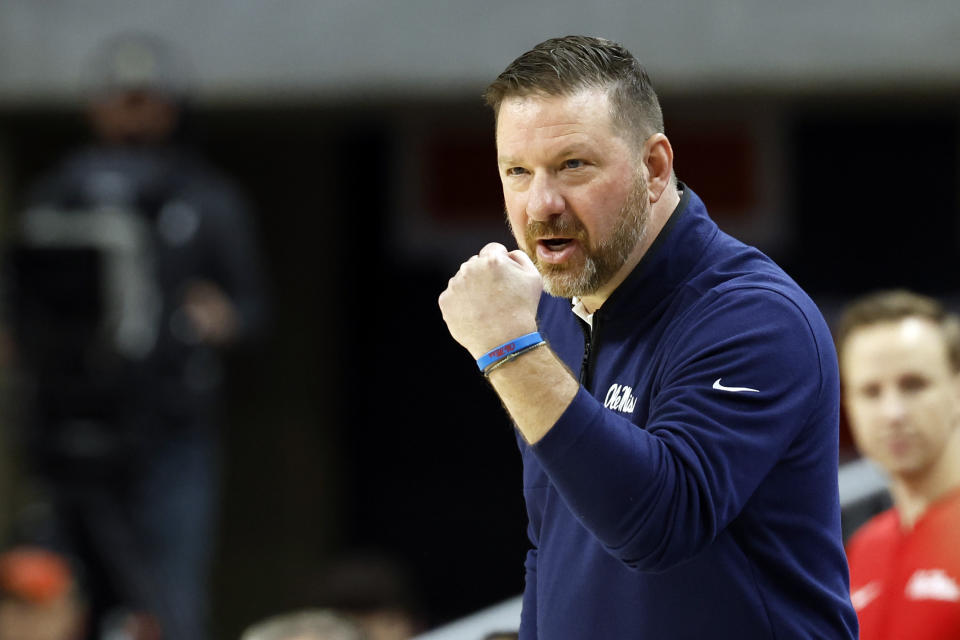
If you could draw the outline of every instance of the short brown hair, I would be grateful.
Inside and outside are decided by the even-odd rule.
[[[837,351],[841,356],[846,341],[853,332],[859,329],[879,323],[892,322],[914,317],[928,320],[939,326],[943,335],[951,368],[955,372],[960,372],[960,318],[955,314],[948,312],[941,303],[930,297],[905,290],[887,290],[873,293],[854,300],[845,309],[841,316],[836,334]]]
[[[645,69],[625,47],[613,41],[589,36],[568,36],[544,41],[512,62],[485,91],[484,98],[497,114],[504,99],[531,95],[566,96],[588,88],[607,88],[612,111],[611,119],[615,127],[641,141],[656,133],[664,133],[663,117],[659,101]]]

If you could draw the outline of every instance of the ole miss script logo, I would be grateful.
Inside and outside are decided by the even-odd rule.
[[[629,386],[614,383],[609,389],[604,400],[604,407],[625,413],[633,413],[638,399],[632,394],[633,388]]]
[[[515,351],[516,347],[515,342],[511,342],[503,345],[487,353],[485,357],[494,358],[499,358],[511,352]]]

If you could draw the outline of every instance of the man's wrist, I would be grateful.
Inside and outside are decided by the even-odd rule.
[[[535,350],[539,347],[547,345],[546,341],[541,341],[517,351],[495,362],[483,370],[483,373],[485,377],[489,378],[492,372],[507,363],[513,360],[519,356],[524,355]]]
[[[528,351],[543,345],[545,341],[539,332],[535,331],[506,342],[486,352],[476,360],[478,368],[485,375],[502,364]]]

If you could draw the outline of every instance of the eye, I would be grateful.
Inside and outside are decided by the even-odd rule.
[[[866,398],[875,398],[879,397],[881,390],[880,385],[876,384],[867,384],[860,387],[859,391],[859,395]]]
[[[576,169],[581,167],[585,164],[582,160],[578,159],[569,159],[564,161],[563,166],[566,169]]]
[[[900,385],[901,389],[907,392],[917,392],[922,390],[929,386],[929,382],[925,377],[914,374],[909,374],[902,377],[900,381]]]
[[[505,174],[508,176],[520,176],[525,174],[526,170],[521,167],[510,167],[506,169]]]

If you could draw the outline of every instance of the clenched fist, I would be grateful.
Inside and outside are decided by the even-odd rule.
[[[476,255],[463,263],[439,298],[442,315],[453,338],[477,358],[493,348],[520,336],[537,330],[536,315],[542,284],[539,272],[527,255],[521,250],[509,251],[500,243],[489,243]]]

